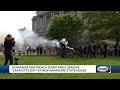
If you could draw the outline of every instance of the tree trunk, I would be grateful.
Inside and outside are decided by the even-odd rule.
[[[116,37],[116,43],[118,46],[120,39],[119,41],[119,37]]]
[[[120,40],[119,37],[119,32],[116,32],[116,43],[118,47],[118,45]]]

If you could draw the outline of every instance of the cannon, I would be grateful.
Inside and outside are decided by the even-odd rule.
[[[66,53],[67,57],[71,57],[71,58],[75,56],[76,55],[81,56],[79,52],[79,49],[75,49],[70,47],[66,47],[67,55]]]

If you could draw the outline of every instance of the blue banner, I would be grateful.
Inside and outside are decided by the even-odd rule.
[[[120,65],[111,65],[111,73],[120,73]]]
[[[9,73],[9,65],[0,65],[0,73]]]

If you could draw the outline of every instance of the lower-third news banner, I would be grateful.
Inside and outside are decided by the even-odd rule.
[[[12,73],[95,73],[96,71],[96,65],[11,65],[9,68],[9,72]]]
[[[120,65],[0,65],[0,73],[120,73]]]

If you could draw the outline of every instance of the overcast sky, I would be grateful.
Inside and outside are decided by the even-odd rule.
[[[0,32],[14,32],[14,31],[24,27],[25,26],[28,30],[32,30],[32,20],[30,20],[34,17],[32,16],[36,16],[36,12],[35,14],[36,11],[0,11]]]

